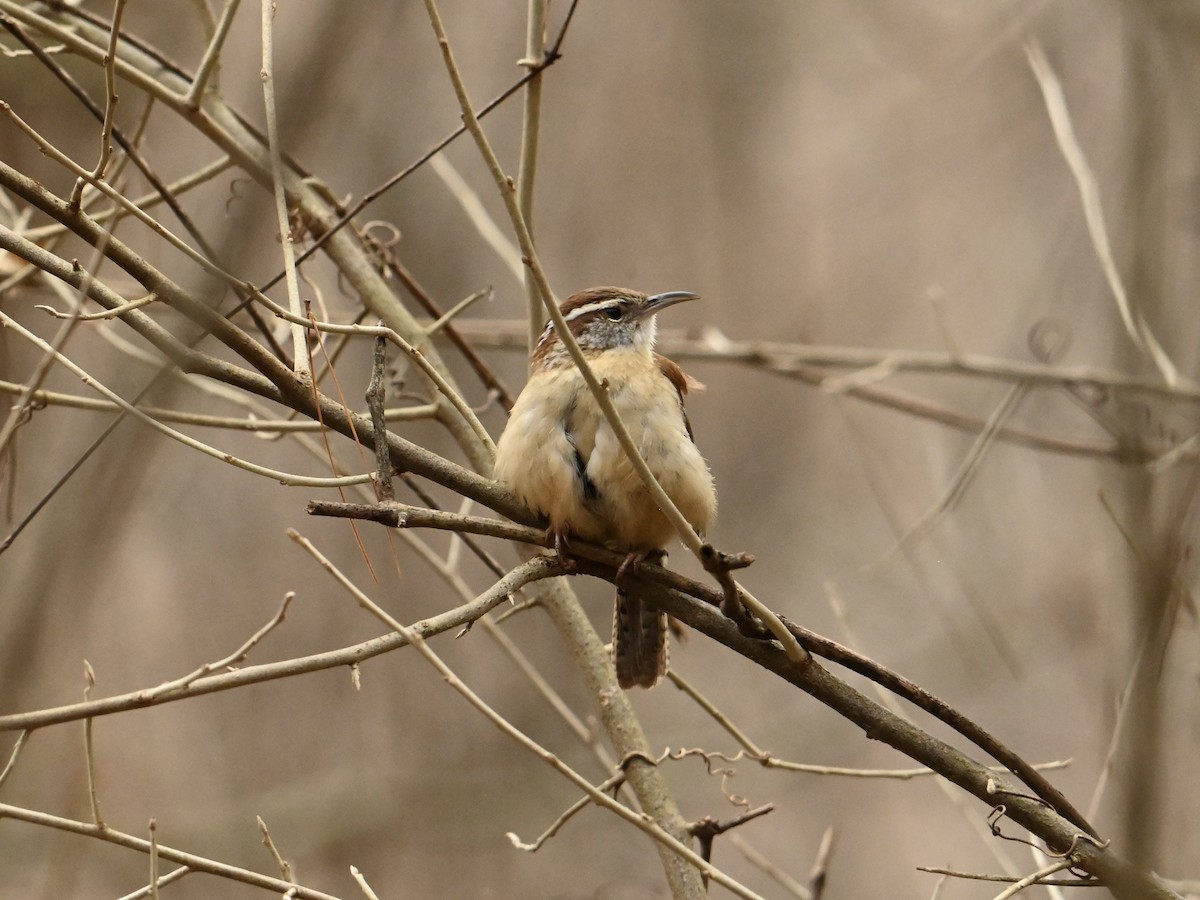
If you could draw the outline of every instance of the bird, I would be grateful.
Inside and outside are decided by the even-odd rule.
[[[655,686],[668,667],[667,617],[622,584],[622,574],[633,561],[665,558],[665,549],[675,535],[675,528],[653,499],[607,421],[551,320],[547,323],[531,353],[529,380],[512,406],[510,418],[497,443],[494,473],[529,509],[549,520],[548,537],[563,558],[572,536],[595,542],[628,555],[617,576],[612,655],[618,684],[623,688]],[[560,305],[561,315],[597,379],[602,383],[647,466],[688,523],[701,536],[713,525],[717,503],[713,475],[695,443],[683,400],[689,391],[704,387],[673,362],[655,351],[657,315],[668,307],[700,297],[685,290],[649,295],[621,287],[596,287],[573,294]]]

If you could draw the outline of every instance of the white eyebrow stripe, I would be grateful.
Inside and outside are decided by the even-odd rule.
[[[617,298],[609,298],[584,305],[572,310],[564,316],[564,321],[568,323],[584,315],[603,309],[621,305],[621,301]],[[551,320],[546,325],[539,338],[538,344],[545,342],[554,331],[554,324]]]
[[[587,314],[604,309],[620,305],[619,299],[609,298],[604,300],[598,301],[580,306],[570,312],[564,316],[564,320],[568,322]]]

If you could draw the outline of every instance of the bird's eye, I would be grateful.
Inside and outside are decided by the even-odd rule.
[[[611,306],[613,307],[608,307],[603,310],[604,315],[610,320],[617,321],[623,317],[624,311],[622,307],[618,306]]]

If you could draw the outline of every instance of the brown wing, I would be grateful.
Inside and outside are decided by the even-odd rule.
[[[684,396],[691,390],[705,390],[705,385],[687,374],[674,362],[666,357],[655,353],[655,360],[661,373],[671,382],[676,389],[679,396],[680,409],[688,436],[695,442],[694,435],[683,402]]]
[[[690,391],[701,391],[706,390],[706,386],[701,382],[683,371],[681,367],[666,357],[656,353],[655,360],[661,372],[674,384],[681,396],[685,395]]]

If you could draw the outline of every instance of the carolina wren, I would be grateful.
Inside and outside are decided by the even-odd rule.
[[[531,355],[529,381],[513,405],[509,422],[498,442],[494,476],[508,485],[529,508],[547,517],[560,555],[571,534],[629,553],[629,560],[661,555],[675,532],[670,522],[656,505],[602,413],[551,322],[547,323]],[[715,517],[716,499],[712,475],[694,443],[682,399],[690,388],[703,387],[668,359],[654,352],[657,312],[698,296],[681,290],[649,296],[624,288],[600,287],[574,294],[559,309],[596,377],[606,385],[608,394],[651,472],[694,529],[702,535]],[[620,686],[652,687],[664,675],[668,664],[667,618],[621,586],[619,573],[613,635],[613,658]]]

